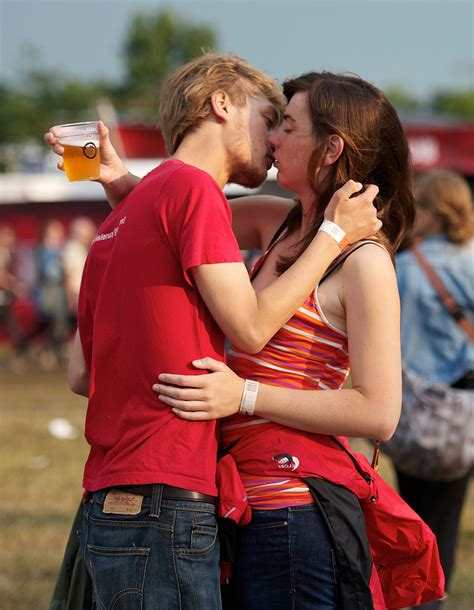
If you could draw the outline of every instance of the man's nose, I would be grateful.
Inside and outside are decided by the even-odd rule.
[[[268,136],[267,140],[269,145],[272,150],[272,153],[278,146],[278,139],[276,133],[277,132],[273,132]]]

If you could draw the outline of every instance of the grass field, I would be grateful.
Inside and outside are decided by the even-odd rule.
[[[47,608],[73,515],[80,499],[82,467],[88,450],[82,436],[86,400],[69,393],[64,371],[48,372],[33,371],[19,376],[0,370],[0,400],[1,416],[0,439],[0,477],[2,488],[0,496],[1,540],[0,549],[0,610],[41,610]],[[455,577],[447,610],[474,610],[474,490],[471,486],[469,501],[465,509]],[[59,440],[48,432],[48,422],[55,418],[66,418],[80,431],[79,437],[72,440]],[[389,464],[383,460],[382,473],[391,481],[392,475]]]

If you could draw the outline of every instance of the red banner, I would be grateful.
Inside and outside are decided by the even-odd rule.
[[[432,169],[451,169],[467,176],[474,176],[474,125],[457,125],[453,126],[432,124],[405,124],[405,130],[409,141],[414,169],[418,171],[424,171]]]

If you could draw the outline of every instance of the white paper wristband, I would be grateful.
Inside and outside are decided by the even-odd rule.
[[[244,386],[241,400],[239,409],[239,413],[245,414],[250,416],[254,414],[256,402],[259,386],[259,382],[254,381],[245,379]]]
[[[347,239],[346,234],[337,224],[332,222],[333,221],[324,220],[319,229],[319,231],[323,231],[332,237],[338,244],[342,250],[348,243]]]

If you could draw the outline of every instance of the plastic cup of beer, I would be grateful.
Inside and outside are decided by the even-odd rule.
[[[100,155],[99,138],[96,121],[84,122],[60,125],[53,127],[59,142],[64,149],[63,159],[65,172],[69,181],[94,180],[99,178],[100,174]]]

